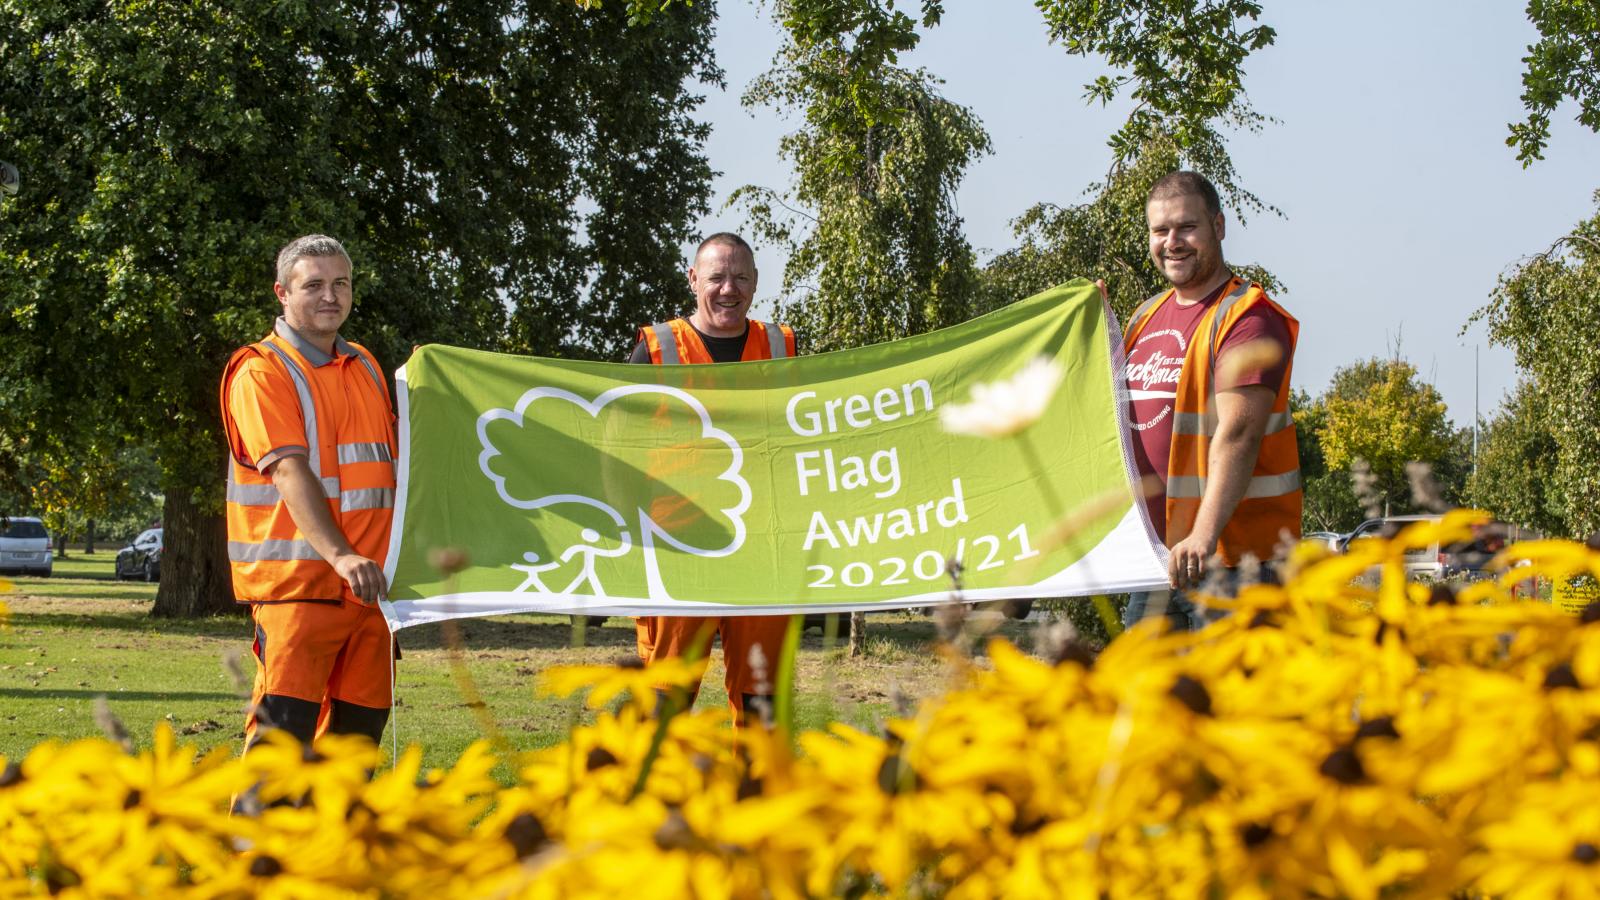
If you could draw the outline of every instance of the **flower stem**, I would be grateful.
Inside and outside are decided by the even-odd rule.
[[[1043,463],[1026,430],[1016,433],[1015,438],[1026,463],[1031,469],[1051,511],[1053,520],[1058,521],[1066,516],[1064,506],[1045,469]],[[1109,637],[1114,639],[1123,631],[1121,623],[1109,599],[1105,595],[1095,594],[1091,599]]]
[[[1065,514],[1064,506],[1045,470],[1043,462],[1026,430],[1022,430],[1014,436],[1028,466],[1032,470],[1051,511],[1053,519],[1061,519]]]
[[[776,688],[774,700],[776,726],[789,741],[793,742],[795,734],[795,702],[797,655],[803,624],[803,615],[791,615],[789,619],[777,666]]]
[[[657,725],[635,781],[628,798],[629,803],[639,796],[646,788],[649,776],[669,731],[671,720],[677,715],[693,706],[694,694],[681,688],[673,688],[659,693],[657,708]],[[686,649],[682,659],[692,664],[707,653],[714,631],[703,627]]]

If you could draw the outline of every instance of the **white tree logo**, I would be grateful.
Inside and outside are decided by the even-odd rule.
[[[591,401],[564,389],[541,387],[526,391],[512,409],[494,408],[479,416],[476,429],[480,445],[479,466],[505,503],[517,509],[552,513],[544,532],[577,531],[524,554],[522,562],[508,566],[524,577],[515,591],[609,597],[601,579],[599,560],[624,560],[634,548],[633,525],[637,525],[649,599],[669,601],[656,550],[662,545],[699,558],[729,557],[744,544],[751,489],[741,474],[743,450],[731,435],[716,426],[700,401],[683,390],[663,385],[625,385],[606,391]],[[638,395],[656,395],[656,410],[647,414],[639,402],[610,406],[615,400]],[[680,439],[682,426],[697,422],[692,438]]]

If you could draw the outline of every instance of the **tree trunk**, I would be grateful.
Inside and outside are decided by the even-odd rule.
[[[243,613],[244,607],[235,603],[227,560],[225,521],[222,515],[194,503],[192,487],[179,486],[166,491],[163,515],[163,554],[160,565],[161,579],[151,615],[160,618],[196,618],[210,615]]]
[[[95,520],[89,519],[87,523],[85,535],[85,554],[94,554]]]
[[[866,626],[865,613],[861,612],[850,612],[848,644],[847,654],[851,657],[857,657],[861,655],[864,649]]]
[[[64,529],[57,532],[55,536],[55,557],[59,559],[67,557],[67,535]]]

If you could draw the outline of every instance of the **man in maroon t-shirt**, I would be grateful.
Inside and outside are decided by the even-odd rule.
[[[1140,472],[1162,486],[1146,498],[1156,535],[1166,543],[1166,484],[1179,377],[1198,324],[1234,280],[1223,260],[1221,246],[1226,227],[1215,188],[1196,172],[1174,172],[1156,183],[1147,202],[1150,258],[1171,284],[1174,295],[1155,310],[1128,354],[1126,376],[1130,396],[1129,415],[1135,461]],[[1216,549],[1217,538],[1244,494],[1273,403],[1289,367],[1292,342],[1287,321],[1266,303],[1251,308],[1223,338],[1215,353],[1217,433],[1212,442],[1212,473],[1192,532],[1172,548],[1169,576],[1174,589],[1164,609],[1177,628],[1198,628],[1205,622],[1180,589],[1197,584]],[[1134,594],[1124,617],[1128,625],[1144,617],[1151,598],[1148,594]],[[1262,341],[1274,342],[1281,352],[1261,354]],[[1253,348],[1228,365],[1229,354],[1247,345]]]

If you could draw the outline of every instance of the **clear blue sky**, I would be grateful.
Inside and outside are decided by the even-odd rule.
[[[1488,346],[1481,326],[1459,334],[1509,264],[1542,250],[1595,210],[1591,195],[1600,187],[1600,137],[1572,123],[1573,105],[1559,109],[1546,160],[1524,170],[1503,142],[1508,122],[1520,119],[1520,59],[1537,36],[1519,3],[1498,0],[1310,3],[1267,0],[1262,20],[1278,30],[1277,42],[1247,61],[1246,88],[1258,111],[1282,120],[1259,134],[1236,134],[1230,145],[1243,184],[1286,215],[1253,215],[1242,228],[1232,213],[1224,252],[1231,261],[1265,264],[1288,286],[1279,298],[1303,323],[1293,382],[1315,395],[1323,391],[1335,369],[1358,358],[1389,355],[1395,345],[1441,391],[1457,424],[1471,424],[1474,398],[1474,345],[1480,345],[1480,403],[1487,416],[1517,378],[1510,352]],[[948,0],[944,20],[905,61],[944,78],[946,96],[973,109],[989,131],[996,150],[970,170],[957,197],[968,237],[984,259],[1013,245],[1009,221],[1035,202],[1075,203],[1108,166],[1105,137],[1120,124],[1124,110],[1085,106],[1081,86],[1107,70],[1102,60],[1074,58],[1047,42],[1039,12],[1022,0]],[[785,188],[793,173],[777,155],[777,140],[796,124],[769,110],[746,111],[738,100],[749,80],[767,69],[780,42],[777,24],[751,0],[721,0],[714,53],[727,75],[728,91],[710,90],[700,115],[715,127],[706,152],[719,175],[704,230],[740,229],[741,213],[720,206],[742,183]],[[761,277],[757,307],[768,307],[780,288],[784,256],[765,246],[757,254]]]

